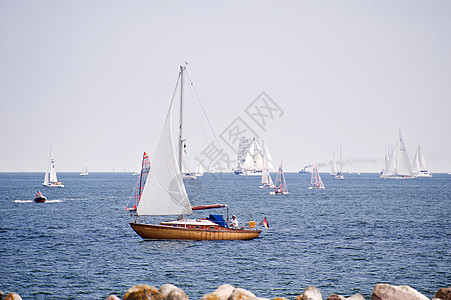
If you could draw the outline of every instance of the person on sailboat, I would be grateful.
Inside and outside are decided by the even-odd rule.
[[[238,229],[238,221],[235,215],[232,215],[232,219],[231,224],[232,229]]]

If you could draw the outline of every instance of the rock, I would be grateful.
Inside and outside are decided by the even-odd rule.
[[[347,300],[365,300],[365,298],[360,294],[356,294],[351,296],[347,298],[345,299]]]
[[[321,292],[315,287],[313,286],[309,286],[304,290],[303,294],[295,298],[295,300],[322,300],[322,296]]]
[[[434,296],[434,298],[436,298],[446,300],[451,300],[451,287],[446,287],[448,288],[440,288],[436,293]]]
[[[120,298],[115,295],[111,295],[107,297],[106,300],[120,300]]]
[[[236,288],[229,284],[224,284],[219,287],[212,293],[205,295],[200,299],[202,300],[227,300],[232,294],[235,289]]]
[[[161,286],[159,290],[165,300],[187,300],[189,299],[185,292],[181,289],[174,285],[170,284],[165,284]]]
[[[331,294],[326,300],[365,300],[363,296],[360,294],[356,294],[346,298],[343,296],[335,294]]]
[[[374,288],[373,292],[371,296],[371,300],[428,300],[430,299],[420,293],[416,290],[408,286],[402,285],[404,286],[395,286],[388,284],[376,284]]]
[[[19,294],[15,293],[10,293],[2,300],[22,300],[22,299]]]
[[[231,300],[254,300],[258,298],[251,292],[241,288],[236,288],[232,293],[228,299]]]
[[[159,290],[154,287],[147,285],[142,284],[138,284],[128,290],[125,294],[123,298],[123,300],[162,300],[163,298],[162,294],[159,291]]]
[[[345,297],[335,294],[333,294],[329,296],[326,300],[345,300]]]
[[[0,290],[0,300],[2,300],[4,296],[4,292]]]

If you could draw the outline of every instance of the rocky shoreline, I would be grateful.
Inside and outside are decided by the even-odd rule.
[[[123,296],[122,300],[188,300],[189,298],[183,290],[172,284],[164,284],[158,289],[152,286],[142,284],[138,284],[127,291]],[[405,285],[401,286],[396,286],[388,284],[376,284],[371,296],[370,300],[430,300],[430,299],[411,287]],[[224,284],[211,293],[204,295],[200,300],[270,300],[266,298],[261,298],[249,291],[241,288],[237,288],[228,284]],[[366,300],[362,295],[358,294],[347,297],[335,294],[333,294],[325,298],[317,288],[313,286],[308,286],[302,294],[294,298],[294,300]],[[433,300],[451,300],[451,286],[444,288],[440,288],[435,294]],[[4,293],[0,290],[0,300],[21,300],[20,294],[15,293],[9,293],[4,298]],[[117,295],[110,295],[104,300],[121,300]],[[273,298],[271,300],[290,300],[282,296]]]

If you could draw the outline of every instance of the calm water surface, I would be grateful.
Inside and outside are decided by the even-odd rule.
[[[0,209],[0,290],[19,293],[24,299],[104,299],[110,294],[123,295],[127,289],[138,283],[144,283],[158,287],[166,283],[172,283],[183,289],[191,299],[197,299],[225,283],[250,290],[260,297],[272,298],[278,296],[293,298],[301,293],[309,285],[315,285],[322,293],[324,298],[333,293],[348,295],[360,293],[368,300],[376,283],[388,283],[396,285],[409,285],[431,298],[440,287],[451,286],[451,175],[436,174],[431,178],[412,180],[383,180],[376,174],[346,175],[345,180],[339,181],[326,174],[322,175],[327,190],[308,190],[309,174],[286,174],[290,195],[269,195],[269,190],[258,189],[260,178],[225,174],[207,175],[197,181],[189,181],[186,186],[193,205],[219,203],[226,203],[242,224],[252,218],[259,221],[266,215],[271,227],[253,241],[143,241],[129,226],[130,217],[124,209],[137,178],[129,173],[91,173],[87,176],[80,176],[76,173],[58,173],[59,178],[67,187],[60,189],[42,188],[44,173],[0,173],[1,204]],[[31,202],[38,189],[50,200],[42,204]],[[197,212],[199,217],[209,212]],[[225,213],[225,209],[213,213]]]

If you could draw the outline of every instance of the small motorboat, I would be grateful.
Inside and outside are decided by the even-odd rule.
[[[38,203],[42,203],[46,201],[47,199],[46,197],[42,195],[42,193],[38,191],[33,201]]]

